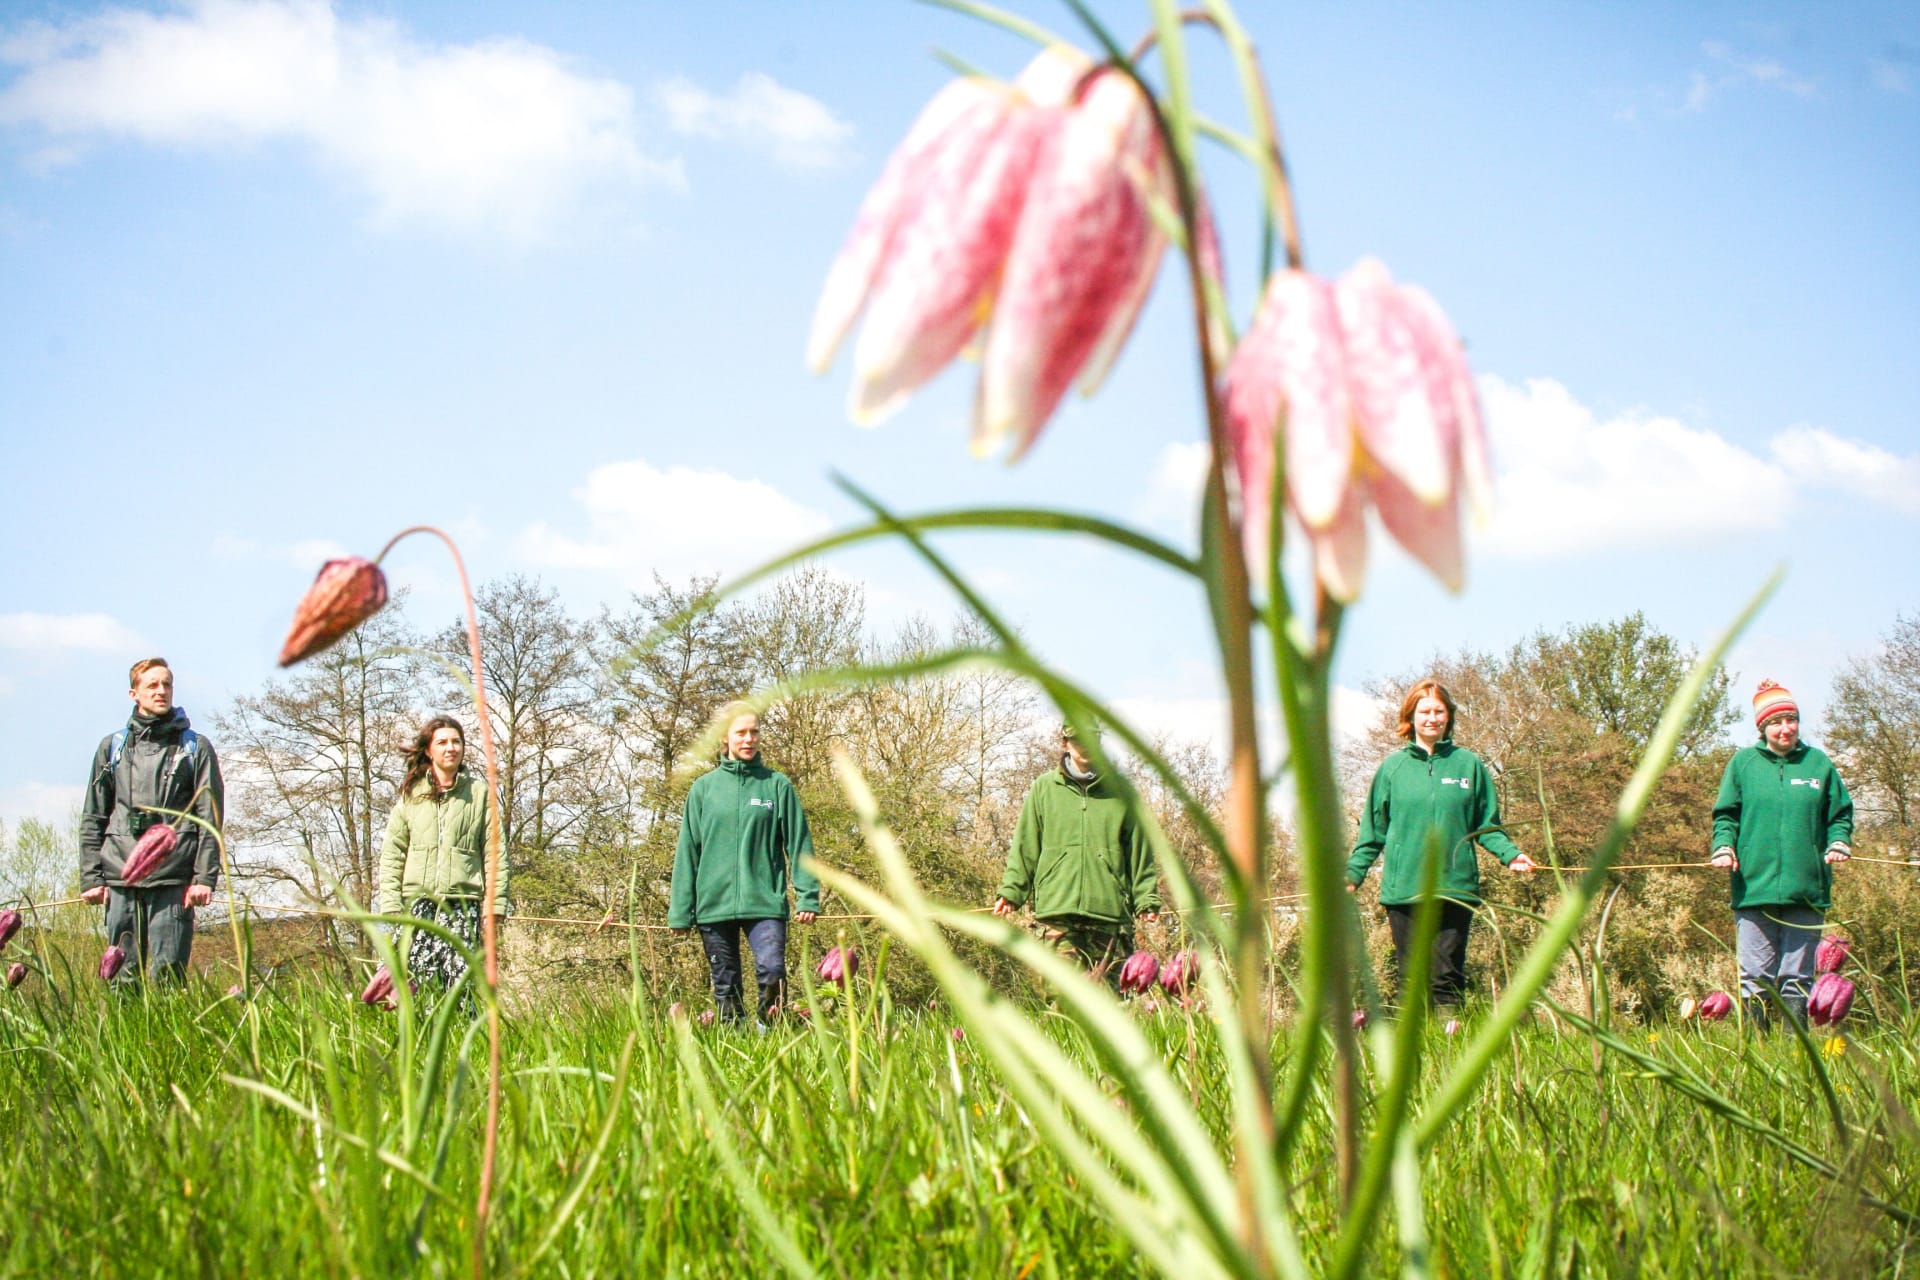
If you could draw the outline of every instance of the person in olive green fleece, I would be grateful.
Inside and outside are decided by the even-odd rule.
[[[399,796],[388,821],[380,855],[378,888],[380,908],[389,914],[405,913],[446,927],[470,947],[480,945],[489,824],[498,824],[498,813],[488,802],[488,783],[465,766],[465,730],[453,716],[435,716],[422,726],[410,750]],[[416,984],[437,983],[442,990],[451,989],[468,971],[464,955],[438,935],[416,929],[407,958],[409,980]],[[497,918],[506,912],[507,867],[502,859],[491,910]]]
[[[1742,994],[1751,1015],[1763,1026],[1766,1022],[1766,991],[1773,990],[1795,1017],[1803,1021],[1815,970],[1815,954],[1831,899],[1832,864],[1849,858],[1853,815],[1852,799],[1828,756],[1801,740],[1798,707],[1786,687],[1762,680],[1752,702],[1761,743],[1736,751],[1726,766],[1713,812],[1712,865],[1730,870]]]
[[[695,781],[688,793],[672,872],[668,924],[681,935],[698,926],[708,963],[718,1013],[728,1023],[744,1022],[740,940],[744,931],[754,958],[761,1018],[777,1017],[784,1001],[789,879],[797,902],[792,918],[802,924],[813,922],[819,909],[820,885],[805,863],[813,854],[806,817],[790,779],[760,762],[758,715],[743,702],[731,705],[721,765]]]
[[[993,911],[1008,917],[1030,901],[1044,939],[1116,987],[1119,965],[1134,949],[1134,918],[1156,921],[1160,903],[1157,866],[1150,846],[1122,796],[1099,774],[1072,726],[1061,727],[1061,765],[1036,779],[1026,796]]]
[[[1396,970],[1404,975],[1421,894],[1423,857],[1431,842],[1438,841],[1440,918],[1431,949],[1430,998],[1436,1006],[1458,1005],[1465,995],[1467,945],[1480,890],[1476,841],[1514,872],[1530,872],[1535,865],[1499,827],[1498,801],[1490,774],[1477,755],[1451,742],[1458,709],[1448,689],[1435,679],[1418,682],[1402,700],[1396,731],[1409,744],[1383,761],[1372,780],[1356,843],[1347,865],[1349,891],[1359,887],[1374,862],[1384,857],[1380,895],[1394,945]]]

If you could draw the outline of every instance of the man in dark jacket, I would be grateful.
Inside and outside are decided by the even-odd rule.
[[[1160,904],[1157,867],[1151,848],[1123,798],[1097,771],[1072,727],[1062,725],[1060,765],[1036,778],[1025,800],[993,911],[1008,917],[1030,901],[1043,938],[1114,986],[1120,965],[1134,948],[1134,918],[1155,921]]]
[[[150,969],[157,977],[182,978],[190,956],[196,907],[210,904],[219,869],[218,831],[224,804],[223,784],[213,745],[191,729],[186,713],[173,704],[173,676],[164,658],[144,658],[130,669],[130,694],[135,708],[125,728],[105,737],[95,752],[81,816],[80,863],[83,897],[90,903],[105,904],[108,939],[128,952],[130,975]],[[128,885],[121,877],[134,846],[148,829],[160,823],[171,824],[178,838],[170,854],[136,884]],[[192,814],[199,822],[160,811]]]

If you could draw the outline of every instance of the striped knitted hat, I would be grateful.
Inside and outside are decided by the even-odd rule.
[[[1762,727],[1770,719],[1782,713],[1792,713],[1797,716],[1798,709],[1791,693],[1787,688],[1771,680],[1762,680],[1752,700],[1755,724]]]

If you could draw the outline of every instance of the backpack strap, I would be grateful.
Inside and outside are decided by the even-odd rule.
[[[107,766],[109,770],[116,766],[122,754],[129,732],[125,727],[111,735]],[[200,738],[196,732],[189,728],[183,731],[181,739],[181,749],[186,760],[192,761],[196,753]]]

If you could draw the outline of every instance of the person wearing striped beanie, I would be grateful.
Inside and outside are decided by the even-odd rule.
[[[1764,1027],[1771,992],[1795,1018],[1803,1020],[1815,970],[1815,952],[1831,902],[1832,864],[1849,858],[1853,819],[1852,801],[1829,756],[1801,740],[1799,708],[1789,688],[1763,679],[1751,700],[1760,743],[1738,750],[1726,765],[1713,812],[1712,865],[1730,871],[1742,992],[1748,1011]]]

